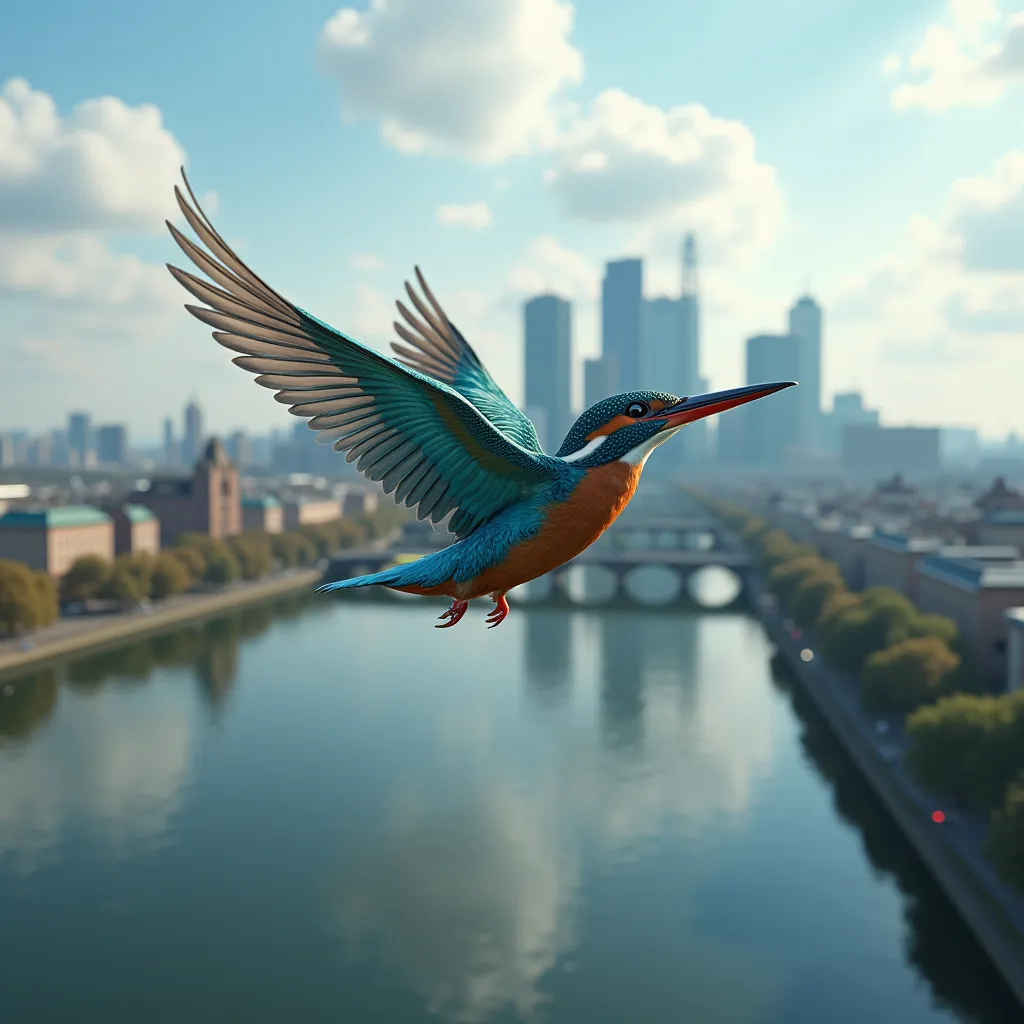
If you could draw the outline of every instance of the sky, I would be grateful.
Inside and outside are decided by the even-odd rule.
[[[77,408],[104,422],[126,422],[137,440],[158,438],[161,420],[197,397],[214,432],[287,426],[295,421],[181,308],[188,298],[163,265],[188,266],[162,222],[183,223],[172,198],[182,163],[215,226],[257,273],[295,304],[381,350],[393,339],[394,301],[418,264],[446,310],[515,401],[522,399],[522,302],[541,290],[572,298],[577,359],[598,351],[597,298],[605,260],[642,255],[647,295],[678,294],[680,238],[695,230],[701,257],[702,369],[714,390],[744,384],[743,341],[752,334],[784,329],[788,307],[807,287],[825,308],[824,395],[858,388],[891,424],[976,426],[992,437],[1024,426],[1024,2],[1020,0],[700,0],[373,0],[349,8],[324,0],[181,0],[170,6],[99,0],[65,7],[58,22],[44,5],[15,5],[0,36],[0,429],[48,430]]]

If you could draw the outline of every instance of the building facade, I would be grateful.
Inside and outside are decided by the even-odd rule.
[[[280,533],[284,528],[284,510],[278,499],[272,496],[243,498],[242,505],[243,531],[260,531],[270,533]]]
[[[801,401],[798,388],[786,390],[738,410],[743,413],[746,426],[746,444],[749,464],[764,467],[780,466],[791,460],[799,449],[801,437]],[[746,381],[748,385],[777,381],[798,380],[801,368],[799,340],[791,335],[766,335],[749,338],[746,344]]]
[[[524,328],[525,390],[527,408],[544,410],[544,434],[535,420],[542,448],[549,453],[557,450],[572,424],[572,308],[569,302],[555,295],[541,295],[525,303],[523,311]]]
[[[614,355],[618,378],[611,393],[643,389],[641,361],[642,311],[643,295],[643,265],[641,259],[624,259],[607,263],[602,286],[602,321],[601,325],[602,355]]]
[[[284,528],[290,530],[302,527],[335,521],[341,517],[341,503],[336,499],[300,499],[285,502],[283,506],[284,520]]]
[[[132,554],[157,554],[160,550],[160,524],[155,514],[147,507],[139,504],[125,503],[104,509],[114,523],[115,555]]]
[[[222,443],[214,438],[207,445],[202,458],[197,462],[190,478],[158,477],[153,479],[148,490],[132,492],[129,503],[142,505],[150,509],[159,521],[162,546],[171,545],[177,537],[186,532],[200,532],[215,538],[222,538],[240,533],[242,529],[241,497],[238,471],[230,461]]]
[[[12,510],[0,517],[0,558],[23,562],[33,569],[47,572],[57,579],[64,576],[78,558],[91,554],[112,562],[115,553],[114,524],[110,517],[100,510],[86,506],[56,506],[38,510]]]
[[[98,427],[96,431],[96,455],[98,463],[102,465],[118,466],[123,465],[128,461],[128,439],[127,428],[121,424],[106,424]]]
[[[825,450],[825,440],[822,436],[821,414],[822,410],[822,308],[811,296],[805,295],[792,306],[788,313],[789,335],[797,339],[799,348],[798,363],[798,373],[792,378],[799,383],[797,398],[801,407],[800,416],[800,444],[806,452],[817,452]]]

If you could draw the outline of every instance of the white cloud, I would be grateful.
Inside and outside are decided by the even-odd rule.
[[[681,233],[691,228],[700,234],[706,262],[741,258],[771,242],[782,214],[782,196],[773,168],[757,161],[754,136],[743,123],[714,117],[705,107],[694,104],[662,110],[612,88],[595,98],[588,116],[578,118],[558,143],[555,165],[547,170],[546,179],[567,215],[593,221],[637,223],[646,226],[633,245],[644,252],[663,239],[675,246]]]
[[[930,24],[926,29],[922,41],[906,62],[906,68],[916,79],[902,81],[893,87],[890,95],[892,107],[899,112],[917,108],[935,113],[962,106],[985,106],[1000,100],[1009,86],[1024,82],[1024,12],[1019,12],[1002,21],[993,0],[949,0],[944,19]]]
[[[582,80],[583,57],[568,41],[575,13],[571,4],[557,0],[437,0],[427,5],[418,0],[372,0],[366,11],[343,7],[323,26],[318,42],[318,65],[340,83],[343,110],[348,115],[378,118],[383,139],[401,151],[415,153],[431,150],[454,152],[484,163],[528,151],[551,137],[557,127],[559,94],[565,86]]]
[[[519,302],[525,297],[544,292],[551,292],[572,300],[583,301],[592,301],[597,298],[600,284],[600,271],[582,254],[565,247],[552,235],[544,235],[531,240],[522,257],[514,266],[509,275],[508,282],[509,288]]]
[[[883,60],[879,69],[883,75],[890,75],[899,71],[902,66],[902,59],[898,54],[890,53]]]
[[[462,227],[479,230],[488,227],[492,222],[492,214],[488,205],[482,201],[474,201],[466,204],[443,204],[437,210],[437,220],[441,225],[449,227]]]
[[[1019,339],[1024,330],[1024,248],[1019,241],[1024,219],[1024,152],[1012,150],[996,161],[988,174],[955,181],[940,212],[933,218],[915,217],[908,225],[902,250],[884,257],[864,274],[847,279],[829,306],[836,342],[829,345],[835,379],[852,379],[868,365],[879,369],[871,383],[873,400],[925,421],[979,423],[988,430],[1004,430],[1019,418],[1018,384],[1024,364]]]
[[[81,102],[62,118],[49,94],[34,90],[24,79],[9,79],[0,90],[0,229],[39,232],[105,229],[154,230],[175,211],[172,188],[185,155],[179,143],[163,125],[159,109],[149,104],[131,108],[115,97],[102,97]]]
[[[385,265],[383,260],[373,254],[367,253],[354,253],[349,258],[349,265],[352,269],[364,271],[377,271],[383,269]]]

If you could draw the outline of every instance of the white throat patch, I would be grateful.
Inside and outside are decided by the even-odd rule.
[[[607,435],[600,435],[590,441],[582,448],[577,451],[563,457],[563,461],[568,462],[574,462],[586,457],[598,449],[607,440]]]
[[[618,460],[633,465],[638,465],[642,467],[653,450],[680,430],[681,426],[658,433],[640,445],[632,449]]]

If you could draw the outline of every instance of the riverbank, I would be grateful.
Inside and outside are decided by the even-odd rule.
[[[19,640],[0,641],[0,677],[26,670],[40,663],[61,659],[80,652],[114,645],[138,636],[166,631],[183,624],[296,591],[315,587],[323,577],[320,569],[287,570],[260,580],[232,584],[217,592],[179,595],[166,599],[147,613],[140,610],[117,614],[67,618],[28,636],[31,648],[24,650]]]
[[[856,682],[831,669],[809,646],[809,638],[787,631],[782,612],[763,600],[766,595],[759,579],[753,578],[750,587],[752,603],[771,638],[802,687],[927,868],[1001,974],[1019,1003],[1024,1007],[1024,897],[1002,883],[983,851],[987,827],[978,816],[952,813],[913,782],[902,766],[903,731],[887,720],[888,729],[883,738],[872,727],[878,716],[870,716],[861,709]],[[945,810],[947,819],[938,825],[931,817],[934,810]]]

